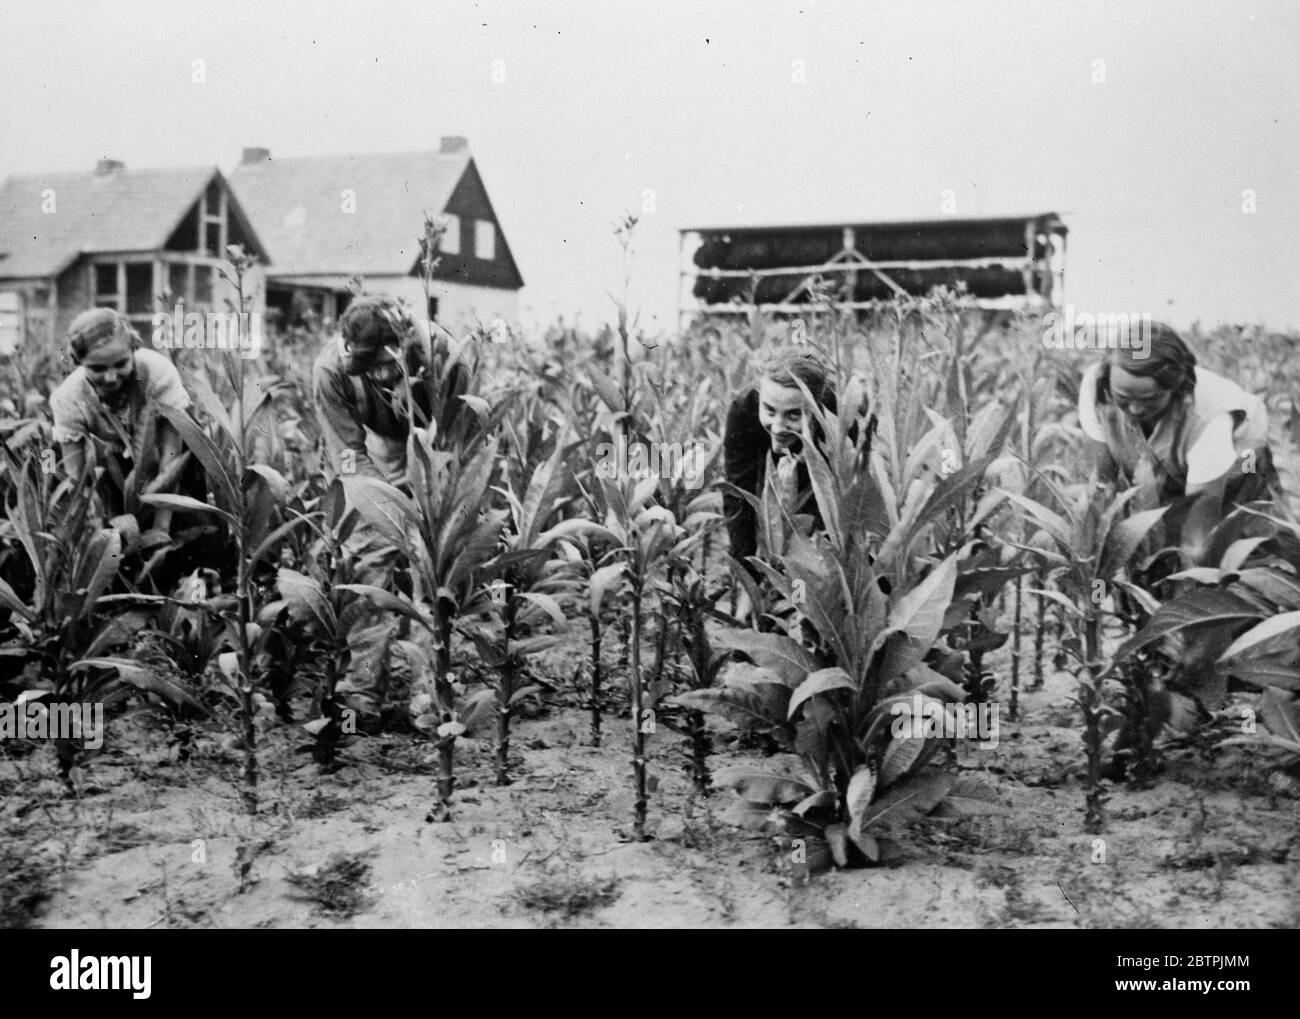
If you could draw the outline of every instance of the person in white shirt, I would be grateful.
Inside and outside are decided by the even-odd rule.
[[[1102,480],[1133,484],[1152,479],[1158,487],[1159,505],[1172,507],[1162,520],[1168,540],[1176,539],[1194,496],[1209,494],[1225,509],[1275,495],[1276,475],[1267,441],[1267,410],[1264,402],[1232,381],[1197,366],[1196,357],[1173,329],[1161,323],[1151,326],[1151,343],[1140,348],[1114,350],[1106,361],[1092,365],[1084,372],[1079,395],[1079,419]],[[1191,723],[1190,700],[1165,688],[1147,690],[1148,724],[1153,734],[1166,722],[1180,729]],[[1115,754],[1103,769],[1103,777],[1116,782],[1124,776],[1135,734],[1126,726],[1115,746]],[[1144,574],[1143,586],[1159,581],[1172,562]]]
[[[62,462],[70,479],[81,481],[88,459],[106,470],[98,489],[109,517],[124,512],[122,500],[126,476],[135,471],[137,483],[143,483],[142,470],[153,476],[164,474],[184,449],[179,433],[157,411],[162,407],[186,410],[191,402],[175,366],[164,354],[141,348],[140,339],[127,319],[113,309],[99,308],[81,313],[70,324],[68,342],[75,368],[49,396],[54,423],[53,438],[60,445]],[[162,540],[169,528],[172,514],[164,507],[153,512],[152,527]]]
[[[1214,492],[1225,506],[1269,498],[1276,478],[1268,443],[1267,409],[1263,401],[1224,377],[1197,366],[1196,357],[1172,327],[1158,323],[1151,326],[1151,342],[1143,348],[1113,350],[1107,360],[1090,366],[1083,375],[1078,403],[1079,421],[1102,479],[1132,484],[1149,469],[1159,488],[1160,505],[1167,505],[1185,496]]]

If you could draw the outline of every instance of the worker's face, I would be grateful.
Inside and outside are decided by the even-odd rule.
[[[380,385],[389,388],[393,387],[401,377],[401,372],[397,348],[382,347],[378,348],[355,347],[344,341],[344,370],[349,375],[365,375]]]
[[[1169,407],[1172,400],[1172,393],[1165,389],[1152,377],[1133,375],[1118,364],[1111,364],[1110,387],[1114,402],[1130,420],[1139,425],[1151,424],[1160,418]]]
[[[800,389],[783,386],[765,377],[761,382],[759,390],[759,416],[761,425],[769,435],[773,452],[779,454],[787,452],[798,452],[802,444],[802,429],[806,401]]]
[[[106,395],[119,392],[130,382],[134,372],[134,356],[129,340],[123,337],[115,337],[92,348],[80,361],[88,379],[97,392]]]

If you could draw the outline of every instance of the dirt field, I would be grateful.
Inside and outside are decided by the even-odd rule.
[[[885,867],[807,875],[792,872],[772,835],[727,823],[733,792],[695,799],[675,748],[680,738],[662,729],[652,742],[654,840],[639,844],[625,840],[633,812],[625,719],[608,718],[604,747],[591,748],[581,690],[560,691],[517,723],[515,785],[494,787],[489,743],[458,744],[459,789],[453,823],[425,823],[435,790],[428,746],[407,733],[369,737],[345,752],[350,764],[330,775],[294,748],[304,742],[296,726],[274,725],[264,735],[263,813],[252,821],[238,812],[236,753],[217,736],[199,736],[186,762],[145,712],[109,722],[110,741],[84,772],[81,799],[65,796],[51,748],[10,744],[0,766],[0,800],[10,821],[3,835],[3,924],[61,928],[258,927],[1160,927],[1191,928],[1294,927],[1300,924],[1300,788],[1267,776],[1244,751],[1210,751],[1207,740],[1169,751],[1167,770],[1153,790],[1113,789],[1102,843],[1082,831],[1083,795],[1074,762],[1082,760],[1069,675],[1058,672],[1041,691],[1023,694],[1021,722],[1003,721],[995,750],[962,749],[960,766],[989,774],[1011,810],[1007,817],[924,822],[901,859]],[[723,732],[716,764],[773,765],[755,753],[737,753]]]

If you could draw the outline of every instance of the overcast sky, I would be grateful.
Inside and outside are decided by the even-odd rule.
[[[646,319],[670,324],[677,304],[678,228],[700,225],[939,217],[945,189],[954,192],[958,216],[1058,210],[1071,228],[1066,297],[1081,310],[1148,312],[1184,326],[1194,319],[1300,327],[1300,130],[1300,6],[1290,2],[834,3],[823,0],[492,3],[352,0],[84,3],[0,0],[0,175],[89,169],[104,156],[134,167],[213,164],[229,171],[245,146],[262,145],[283,156],[437,148],[440,134],[466,135],[525,279],[524,304],[532,320],[579,313],[587,324],[608,317],[621,277],[612,223],[652,202],[638,229],[632,298]],[[191,82],[195,59],[205,61],[206,83]],[[1252,189],[1256,212],[1243,212],[1245,190]]]

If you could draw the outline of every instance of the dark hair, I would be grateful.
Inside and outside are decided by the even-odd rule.
[[[1172,393],[1175,399],[1194,393],[1196,357],[1173,328],[1163,323],[1152,323],[1150,343],[1146,357],[1137,356],[1142,351],[1129,348],[1116,348],[1101,369],[1099,378],[1100,390],[1110,398],[1110,366],[1115,363],[1132,375],[1153,379],[1163,389]]]
[[[125,338],[133,351],[140,346],[140,338],[126,317],[112,308],[95,308],[79,314],[70,324],[67,336],[74,363],[80,364],[83,358],[98,346],[118,338]]]
[[[367,350],[377,350],[383,347],[403,346],[410,331],[410,316],[397,300],[385,295],[367,295],[358,298],[350,304],[339,320],[339,326],[345,340],[350,346]]]
[[[819,404],[833,412],[837,410],[835,394],[827,365],[815,354],[799,350],[779,349],[770,354],[761,364],[759,376],[787,388],[798,388],[798,383],[802,382]]]

